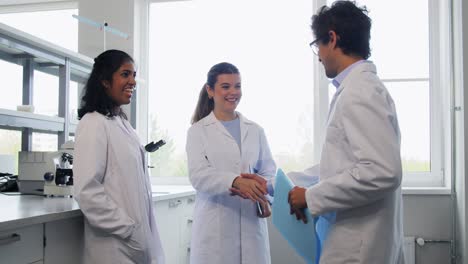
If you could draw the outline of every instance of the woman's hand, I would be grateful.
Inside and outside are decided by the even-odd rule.
[[[249,173],[241,173],[241,175],[240,175],[242,178],[253,179],[257,181],[260,184],[266,189],[267,189],[267,181],[266,179],[262,177],[257,174]]]
[[[265,196],[267,192],[266,184],[264,185],[253,179],[245,178],[244,178],[240,176],[236,177],[231,186],[239,192],[234,192],[242,197],[247,198],[253,201],[254,202],[259,201],[267,203],[268,202]]]
[[[260,184],[266,189],[267,189],[267,181],[262,177],[256,174],[247,173],[243,173],[239,176],[243,178],[251,179],[255,180]],[[228,189],[231,191],[231,195],[237,195],[245,199],[249,199],[248,198],[245,193],[241,192],[239,189],[233,188]]]

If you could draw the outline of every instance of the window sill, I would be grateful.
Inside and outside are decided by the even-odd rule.
[[[402,193],[404,196],[411,195],[450,195],[452,190],[448,187],[403,187],[402,189]]]

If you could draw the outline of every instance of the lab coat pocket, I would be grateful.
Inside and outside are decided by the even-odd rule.
[[[327,239],[326,239],[322,254],[320,264],[336,264],[341,263],[354,264],[362,263],[361,261],[362,239],[359,231],[350,229],[347,227],[339,226],[335,226],[330,232]]]
[[[130,259],[136,262],[137,263],[142,263],[145,259],[145,252],[147,251],[145,247],[144,233],[143,233],[141,224],[139,223],[137,224],[136,224],[132,233],[128,238],[122,241],[123,248],[122,249],[123,253]]]
[[[136,223],[134,229],[130,237],[129,237],[126,245],[130,248],[135,250],[138,251],[142,251],[144,248],[144,235],[142,231],[142,227],[141,223]]]

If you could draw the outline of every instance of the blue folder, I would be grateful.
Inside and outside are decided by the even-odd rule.
[[[292,182],[284,173],[281,169],[278,169],[276,176],[276,180],[274,192],[274,201],[272,207],[272,222],[289,244],[299,255],[305,259],[306,263],[311,264],[318,263],[321,249],[321,245],[315,230],[315,224],[319,218],[313,218],[308,209],[304,211],[308,221],[307,225],[303,221],[298,221],[295,216],[290,214],[290,206],[288,202],[288,192],[295,186]]]

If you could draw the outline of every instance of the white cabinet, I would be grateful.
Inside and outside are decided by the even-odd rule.
[[[190,242],[192,220],[195,197],[196,196],[192,195],[190,196],[182,197],[158,201],[155,202],[155,216],[166,259],[166,263],[177,264],[189,264]]]
[[[40,262],[43,258],[43,225],[41,224],[34,225],[10,230],[0,231],[0,264],[24,264]]]
[[[83,216],[55,221],[44,223],[45,242],[44,253],[44,264],[61,264],[65,263],[70,264],[82,264],[83,246],[83,235],[84,231],[83,226]]]
[[[0,231],[0,264],[61,264],[65,263],[70,264],[81,264],[83,247],[83,217],[75,217],[66,219],[28,226],[10,230]]]

